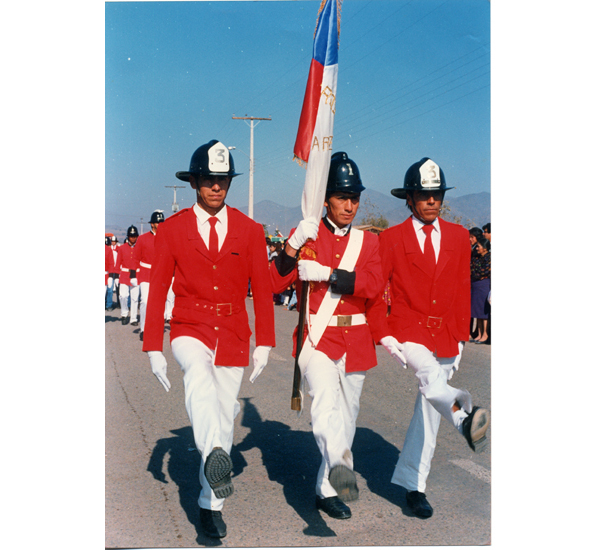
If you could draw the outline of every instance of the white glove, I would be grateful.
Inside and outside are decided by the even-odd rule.
[[[162,352],[158,351],[149,351],[147,353],[150,360],[152,372],[156,376],[167,392],[170,390],[171,385],[167,377],[167,362]]]
[[[403,354],[403,345],[397,341],[397,339],[392,336],[386,336],[381,338],[380,342],[393,357],[406,369],[407,367],[406,360]]]
[[[298,270],[299,278],[303,281],[310,281],[321,282],[328,281],[332,271],[330,267],[324,266],[313,260],[300,260],[298,263]]]
[[[303,219],[298,225],[294,233],[287,242],[293,248],[297,250],[301,248],[308,239],[316,240],[320,223],[311,219]]]
[[[130,279],[130,282],[131,286],[138,286],[138,283],[136,278],[132,278],[134,279]]]
[[[452,378],[454,374],[459,368],[459,363],[461,359],[464,346],[465,343],[461,341],[461,342],[458,343],[459,347],[459,352],[455,359],[454,364],[453,362],[452,367],[448,374],[448,380],[449,382]]]
[[[469,414],[472,412],[472,397],[470,393],[465,390],[459,389],[456,393],[456,401],[463,410]]]
[[[254,369],[249,379],[252,384],[263,370],[267,364],[269,355],[271,348],[270,346],[258,346],[254,351],[253,355],[253,359]]]

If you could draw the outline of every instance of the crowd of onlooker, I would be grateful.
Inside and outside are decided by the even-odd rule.
[[[273,292],[273,303],[277,306],[282,306],[286,309],[291,310],[295,308],[297,303],[295,288],[295,284],[292,284],[282,293],[277,294]],[[282,253],[285,241],[281,240],[274,241],[270,239],[267,239],[267,249],[269,264],[280,254]]]

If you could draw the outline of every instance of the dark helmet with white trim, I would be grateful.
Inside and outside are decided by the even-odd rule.
[[[418,162],[410,166],[405,175],[403,188],[392,189],[391,194],[401,199],[406,199],[407,192],[414,191],[444,191],[455,188],[446,186],[446,182],[444,174],[441,168],[433,161],[429,157],[424,157]]]
[[[148,223],[160,223],[165,221],[164,214],[162,210],[157,210],[152,213],[152,214],[150,218],[150,222]]]
[[[328,177],[326,191],[327,198],[335,193],[343,192],[359,194],[366,189],[362,184],[358,167],[356,163],[348,157],[345,152],[336,152],[331,156],[331,160]]]
[[[127,231],[127,237],[138,237],[139,235],[138,231],[136,227],[132,225],[132,226],[129,227]]]
[[[189,182],[192,175],[196,177],[201,176],[230,176],[232,178],[241,174],[235,172],[233,158],[229,149],[222,143],[214,139],[209,142],[199,147],[193,154],[190,163],[189,171],[182,171],[176,172],[176,177],[181,180]]]

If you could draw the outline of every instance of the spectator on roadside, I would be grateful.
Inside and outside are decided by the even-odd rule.
[[[477,344],[485,344],[488,340],[488,322],[490,306],[488,299],[490,294],[491,280],[491,246],[489,241],[482,236],[477,240],[476,247],[477,255],[471,259],[471,317],[475,319],[477,324],[477,336],[472,339]]]
[[[491,222],[487,223],[488,224],[483,225],[482,229],[483,233],[483,237],[485,237],[491,244]]]
[[[472,251],[472,255],[473,257],[476,253],[476,245],[478,238],[482,236],[483,234],[482,229],[478,227],[474,227],[469,229],[469,237]]]

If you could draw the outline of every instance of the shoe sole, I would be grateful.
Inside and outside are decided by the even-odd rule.
[[[338,494],[338,496],[342,502],[351,502],[357,500],[359,497],[359,493],[356,481],[356,477],[354,472],[345,466],[341,465],[338,465],[333,467],[329,475],[329,481]]]
[[[230,456],[223,449],[215,448],[207,458],[204,470],[206,478],[212,490],[217,498],[226,498],[233,494],[234,490],[230,475],[232,470],[233,466]]]
[[[490,421],[488,412],[484,409],[480,409],[475,412],[471,426],[470,431],[471,442],[472,442],[474,452],[479,453],[487,449],[488,445],[486,434]]]

